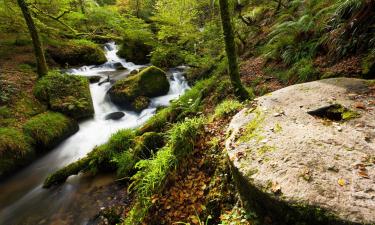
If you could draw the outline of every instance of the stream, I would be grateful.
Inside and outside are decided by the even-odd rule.
[[[99,188],[113,183],[113,175],[103,175],[93,178],[82,175],[70,177],[65,184],[49,189],[42,189],[42,183],[48,174],[84,156],[96,146],[105,143],[113,133],[121,129],[138,127],[155,114],[157,107],[169,105],[170,101],[177,98],[186,91],[189,87],[183,76],[183,71],[180,67],[167,71],[170,83],[170,89],[168,95],[152,98],[150,106],[140,113],[125,111],[112,104],[106,94],[111,86],[109,82],[98,85],[98,83],[89,84],[95,111],[94,117],[80,122],[78,132],[63,142],[48,153],[0,184],[0,225],[37,224],[90,224],[90,219],[97,214],[102,202],[113,197],[113,193]],[[136,65],[118,57],[116,53],[118,49],[116,43],[107,43],[104,48],[108,62],[100,66],[86,66],[76,69],[71,69],[67,72],[73,75],[89,76],[100,75],[104,81],[109,76],[113,81],[127,76],[132,70],[144,67],[144,65]],[[121,120],[104,120],[109,113],[123,111],[125,115]],[[127,70],[116,70],[115,64],[121,63]]]

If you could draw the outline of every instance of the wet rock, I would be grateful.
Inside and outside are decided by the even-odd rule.
[[[105,116],[105,119],[108,120],[118,120],[124,117],[125,115],[125,113],[121,112],[115,112],[111,113]]]
[[[235,179],[243,199],[256,203],[255,210],[262,211],[268,211],[284,224],[293,224],[302,220],[308,224],[375,224],[374,190],[375,184],[375,143],[367,142],[365,138],[374,138],[375,134],[366,131],[375,127],[375,111],[355,108],[355,102],[361,101],[365,104],[375,99],[373,92],[369,86],[370,82],[358,79],[342,78],[335,78],[291,86],[259,98],[254,101],[252,108],[246,108],[236,115],[231,122],[228,132],[230,136],[226,142],[226,146]],[[353,93],[360,97],[353,99],[347,93]],[[361,124],[368,129],[358,129],[357,124]],[[285,112],[281,115],[274,116],[281,111]]]

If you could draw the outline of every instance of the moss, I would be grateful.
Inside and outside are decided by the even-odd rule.
[[[78,173],[86,168],[88,164],[88,160],[86,157],[75,162],[70,164],[67,166],[48,176],[45,180],[43,184],[43,188],[48,188],[54,185],[57,185],[65,182],[69,176],[73,175],[77,175]]]
[[[61,112],[62,113],[73,118],[78,119],[89,117],[94,114],[94,110],[91,97],[88,80],[82,77],[64,74],[54,71],[45,76],[39,80],[35,86],[34,91],[35,96],[40,100],[46,102],[53,111]]]
[[[11,128],[0,128],[0,178],[4,177],[13,171],[25,165],[31,161],[34,157],[34,151],[30,143],[31,142],[30,138],[25,135],[21,132],[15,129]]]
[[[260,124],[264,121],[265,117],[265,116],[261,111],[260,109],[254,109],[256,110],[252,111],[254,113],[254,117],[253,118],[245,127],[243,132],[238,140],[238,142],[246,142],[251,140],[255,138],[258,139],[258,141],[262,138],[259,133],[261,128]]]
[[[60,113],[46,112],[33,117],[26,122],[23,127],[24,132],[28,135],[34,139],[38,151],[48,150],[52,148],[73,134],[78,131],[79,128],[77,123],[73,120],[68,118]]]
[[[140,96],[138,97],[133,101],[132,106],[136,112],[139,112],[147,108],[150,102],[150,99],[148,97]]]
[[[152,66],[143,70],[138,74],[124,79],[116,82],[113,86],[109,91],[109,95],[112,101],[116,104],[126,107],[133,103],[137,97],[141,96],[148,97],[154,97],[163,95],[168,93],[169,89],[169,83],[166,76],[166,72],[156,67]]]
[[[93,65],[98,65],[103,64],[107,61],[105,55],[103,51],[99,46],[92,42],[85,40],[73,40],[63,43],[59,43],[48,47],[47,50],[48,55],[56,62],[62,66],[72,66]]]

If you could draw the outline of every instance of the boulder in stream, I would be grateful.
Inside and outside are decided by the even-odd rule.
[[[296,224],[296,221],[304,221],[304,224],[375,224],[375,115],[375,83],[359,79],[343,78],[337,78],[295,85],[285,88],[256,99],[252,104],[237,114],[232,120],[228,129],[228,138],[226,146],[236,183],[241,193],[241,197],[261,213],[266,211],[277,218],[283,224]]]
[[[169,90],[170,85],[165,72],[157,67],[152,66],[143,70],[136,75],[131,76],[115,82],[115,83],[108,92],[111,100],[116,104],[125,107],[132,108],[132,106],[135,101],[144,103],[145,98],[155,97],[167,94]],[[142,108],[148,107],[149,101],[147,101],[147,104],[142,104]],[[138,98],[143,95],[142,101]]]
[[[118,120],[124,117],[125,115],[125,113],[123,112],[115,112],[111,113],[105,116],[105,119],[108,120]]]

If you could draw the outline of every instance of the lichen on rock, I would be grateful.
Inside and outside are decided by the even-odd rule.
[[[307,224],[375,224],[374,185],[375,175],[374,148],[375,133],[373,129],[375,125],[375,116],[371,103],[375,98],[368,81],[348,78],[335,78],[291,86],[259,98],[254,101],[251,108],[245,108],[233,118],[229,127],[230,135],[227,141],[226,146],[236,183],[244,200],[250,202],[260,212],[268,211],[284,224],[295,224],[297,220]]]

